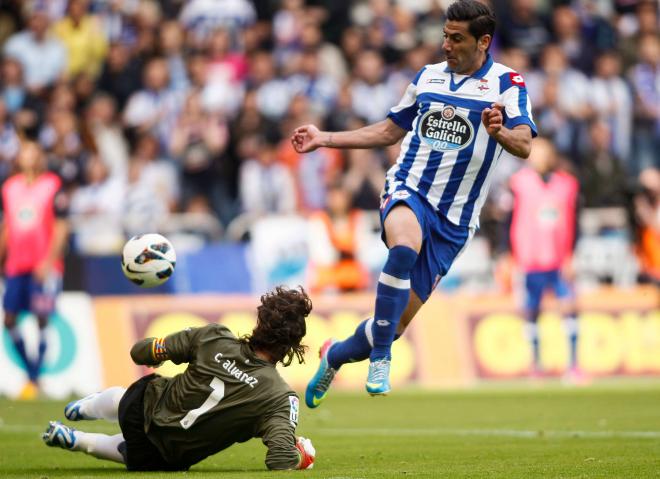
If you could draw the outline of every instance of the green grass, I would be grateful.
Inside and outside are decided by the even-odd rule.
[[[263,464],[264,448],[258,439],[230,448],[193,467],[184,477],[224,479],[271,477],[283,478],[296,477],[336,479],[421,477],[434,478],[635,478],[660,477],[660,383],[627,382],[580,389],[566,389],[553,385],[537,388],[517,386],[484,388],[467,392],[431,392],[398,390],[388,398],[370,398],[362,394],[332,394],[319,410],[302,410],[299,434],[312,438],[317,449],[317,462],[313,471],[267,472]],[[45,447],[38,436],[50,419],[61,419],[64,402],[44,401],[18,403],[0,399],[0,478],[23,478],[174,477],[174,473],[129,474],[119,466],[76,453]],[[115,433],[118,426],[98,421],[79,424],[89,431]]]

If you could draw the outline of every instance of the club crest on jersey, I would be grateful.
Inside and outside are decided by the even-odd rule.
[[[444,152],[461,150],[468,146],[474,137],[474,130],[470,121],[451,105],[447,105],[440,110],[431,110],[424,115],[419,122],[418,131],[418,136],[434,150]]]

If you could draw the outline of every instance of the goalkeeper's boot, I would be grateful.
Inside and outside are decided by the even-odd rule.
[[[69,427],[58,421],[50,421],[48,429],[42,434],[42,439],[46,445],[53,447],[58,447],[69,450],[73,450],[76,445],[75,429]]]
[[[84,413],[84,408],[85,404],[96,397],[100,393],[96,392],[89,395],[83,398],[69,403],[65,406],[64,413],[65,417],[70,421],[91,420],[98,419],[96,418]]]
[[[310,381],[306,389],[305,397],[306,405],[310,408],[315,408],[319,406],[327,394],[329,388],[338,370],[330,366],[327,358],[328,352],[332,345],[337,341],[333,339],[328,339],[322,345],[319,352],[320,360],[320,364],[316,373]]]
[[[389,374],[391,361],[387,358],[381,358],[383,359],[372,360],[370,361],[368,375],[366,383],[366,389],[369,394],[373,396],[381,395],[385,395],[390,392],[391,389],[389,381]]]

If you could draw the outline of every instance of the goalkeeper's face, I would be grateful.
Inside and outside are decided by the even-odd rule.
[[[475,38],[469,31],[469,22],[465,21],[447,21],[444,28],[444,39],[442,47],[445,54],[448,66],[453,72],[461,74],[471,74],[480,68],[483,63],[490,41],[490,35],[484,35],[479,39]]]

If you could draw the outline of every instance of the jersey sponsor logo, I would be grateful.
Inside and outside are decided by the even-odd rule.
[[[525,84],[523,78],[520,74],[514,72],[510,72],[509,75],[510,80],[513,84],[521,87],[525,87]]]
[[[222,368],[226,370],[230,375],[243,382],[253,388],[257,385],[258,379],[248,374],[240,369],[236,365],[236,361],[227,359],[222,364]],[[217,353],[213,359],[218,363],[220,363],[220,358],[222,358],[222,353]]]
[[[298,422],[299,410],[299,399],[295,396],[289,396],[290,406],[290,421],[293,426],[296,427]]]
[[[429,84],[443,84],[447,81],[445,79],[437,78],[429,78],[426,83]]]
[[[419,137],[435,151],[445,152],[462,150],[470,144],[474,136],[474,130],[470,121],[451,105],[448,105],[440,110],[431,110],[424,115],[419,122],[418,133]]]

